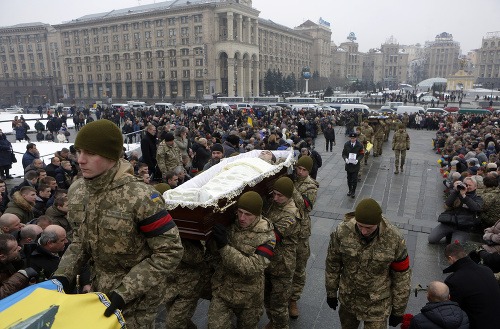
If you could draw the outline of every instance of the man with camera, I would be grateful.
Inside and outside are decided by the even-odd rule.
[[[431,232],[428,238],[429,243],[434,244],[439,243],[442,238],[446,237],[447,243],[457,240],[462,244],[468,239],[469,233],[472,230],[481,222],[476,214],[482,210],[483,202],[482,197],[476,194],[477,183],[473,177],[467,177],[462,181],[457,181],[453,184],[453,188],[445,202],[445,206],[446,210],[439,216],[438,220],[439,224]]]

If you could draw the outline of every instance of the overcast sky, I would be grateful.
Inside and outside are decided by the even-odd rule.
[[[500,0],[457,0],[453,1],[435,0],[419,0],[415,1],[393,0],[347,0],[343,1],[331,0],[253,0],[253,7],[259,10],[261,18],[270,19],[277,23],[293,28],[308,19],[317,23],[320,17],[331,23],[332,39],[337,45],[344,41],[351,30],[356,34],[361,51],[365,52],[372,48],[377,48],[393,35],[398,43],[408,45],[434,40],[435,36],[443,32],[451,33],[456,41],[460,42],[463,54],[480,47],[482,38],[489,32],[500,31]],[[80,17],[84,15],[162,1],[145,0],[0,0],[0,25],[5,26],[30,22],[40,22],[56,24]]]

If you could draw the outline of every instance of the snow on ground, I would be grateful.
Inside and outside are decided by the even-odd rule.
[[[13,131],[11,122],[14,118],[16,116],[20,117],[22,115],[19,114],[0,112],[0,129],[5,133],[12,133]],[[22,114],[25,119],[40,119],[40,114]],[[26,121],[30,127],[30,132],[35,131],[34,126],[36,121],[34,120]],[[67,121],[67,127],[74,127],[74,123],[71,117]],[[40,120],[45,126],[48,120],[45,114],[44,118]]]
[[[64,147],[68,148],[74,143],[62,143],[48,142],[45,141],[41,142],[35,142],[37,148],[40,154],[40,156],[46,165],[50,163],[52,157],[54,156],[55,152],[59,151]],[[23,141],[24,142],[18,142],[12,143],[12,147],[16,155],[17,163],[12,163],[12,169],[10,170],[10,174],[15,177],[20,177],[24,175],[24,170],[22,164],[22,155],[26,152],[26,148],[27,142]],[[133,151],[137,149],[140,151],[140,144],[125,144],[125,146],[127,153]]]

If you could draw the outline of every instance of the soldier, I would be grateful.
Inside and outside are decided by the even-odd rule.
[[[364,154],[364,150],[363,146],[357,139],[356,133],[349,134],[350,140],[345,143],[342,153],[342,157],[345,162],[345,169],[347,173],[347,181],[349,190],[347,196],[355,197],[355,192],[357,185],[357,180],[360,167],[360,162],[362,159]]]
[[[172,171],[178,166],[182,165],[181,151],[175,143],[175,139],[172,133],[163,132],[161,138],[162,140],[159,145],[156,156],[157,163],[162,175],[164,182],[167,173]]]
[[[93,291],[99,291],[108,295],[110,303],[103,315],[109,317],[118,309],[122,310],[128,328],[153,328],[158,306],[162,299],[167,275],[175,269],[182,258],[183,252],[178,230],[170,214],[166,211],[161,195],[150,186],[145,184],[133,175],[133,169],[129,162],[120,159],[122,155],[123,137],[118,127],[110,121],[104,119],[91,122],[83,127],[77,135],[74,145],[78,153],[78,161],[83,177],[71,185],[68,195],[68,217],[75,228],[74,239],[62,258],[55,276],[63,285],[65,291],[69,292],[79,270],[89,261],[94,278],[92,284]]]
[[[367,139],[366,137],[363,133],[362,135],[361,128],[359,127],[356,128],[357,140],[363,145],[364,157],[363,157],[364,159],[366,155]],[[362,177],[362,175],[365,165],[365,161],[360,161],[359,164],[360,164],[360,168],[358,174],[357,181],[360,182]]]
[[[378,120],[378,124],[375,126],[374,131],[374,145],[373,147],[374,151],[374,155],[372,156],[376,157],[382,155],[382,149],[383,143],[385,136],[385,124],[382,120]]]
[[[409,117],[407,113],[405,112],[403,115],[402,122],[405,128],[409,126]]]
[[[372,145],[374,142],[374,132],[373,128],[369,125],[367,120],[364,120],[362,125],[361,128],[361,133],[365,135],[367,142],[370,142]],[[366,166],[369,156],[370,152],[366,152],[366,148],[365,150],[364,163]]]
[[[498,180],[495,174],[490,172],[484,177],[483,182],[485,187],[482,191],[481,196],[483,200],[483,206],[481,212],[479,212],[479,217],[483,226],[488,227],[493,226],[500,218],[500,202],[497,201],[500,200],[500,190],[498,187]]]
[[[203,280],[202,276],[203,270],[207,268],[204,259],[204,247],[200,241],[181,238],[184,249],[184,253],[181,262],[173,273],[169,276],[172,283],[168,285],[166,295],[166,306],[167,310],[166,325],[167,329],[197,329],[196,325],[191,320],[196,309],[197,303],[200,296],[200,286]]]
[[[404,239],[398,229],[382,216],[382,210],[380,206],[375,200],[368,198],[361,201],[357,206],[354,213],[348,213],[331,235],[326,261],[325,279],[328,306],[335,310],[340,300],[339,318],[343,329],[357,329],[361,320],[364,322],[364,328],[377,329],[387,328],[387,320],[389,316],[389,325],[396,326],[400,324],[409,299],[411,274],[408,255]]]
[[[237,205],[238,220],[227,229],[218,223],[214,226],[212,238],[217,248],[221,259],[212,278],[212,298],[208,313],[208,329],[227,329],[232,328],[231,319],[233,313],[237,319],[237,328],[256,328],[263,311],[262,307],[264,300],[264,272],[273,256],[276,240],[272,225],[268,220],[261,216],[263,203],[262,199],[258,193],[251,191],[243,194],[239,199]]]
[[[299,312],[297,302],[300,298],[302,292],[305,285],[306,277],[306,268],[308,259],[310,255],[310,251],[309,238],[311,234],[311,219],[309,215],[316,200],[317,192],[319,184],[309,174],[313,166],[313,161],[311,157],[307,156],[302,156],[297,162],[295,169],[294,188],[295,186],[293,197],[296,205],[299,210],[299,216],[300,232],[296,255],[297,253],[295,272],[293,277],[292,292],[289,304],[289,314],[292,319],[298,318]]]
[[[392,149],[395,153],[395,168],[394,175],[399,173],[398,169],[400,165],[401,172],[404,171],[403,167],[404,167],[406,155],[406,151],[410,149],[410,138],[403,124],[400,124],[398,130],[394,133],[393,138],[392,145]]]
[[[270,207],[265,215],[273,225],[277,243],[275,249],[275,254],[265,272],[265,297],[264,302],[270,322],[266,325],[265,329],[289,329],[288,301],[291,295],[292,281],[295,269],[297,244],[299,239],[300,227],[298,220],[299,213],[293,198],[294,188],[293,181],[287,177],[281,177],[273,184],[273,200]]]

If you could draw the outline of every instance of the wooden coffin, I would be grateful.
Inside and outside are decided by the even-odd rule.
[[[270,192],[275,180],[282,176],[287,174],[293,162],[293,152],[279,151],[275,151],[281,155],[286,154],[287,160],[279,165],[273,173],[255,181],[252,184],[241,186],[237,194],[228,191],[229,196],[218,199],[214,202],[208,204],[204,203],[197,206],[196,204],[169,199],[168,191],[163,195],[166,201],[167,209],[173,218],[179,229],[181,237],[198,240],[207,240],[211,233],[212,228],[215,223],[221,223],[225,225],[229,225],[236,219],[236,203],[240,195],[248,191],[254,191],[260,194],[265,201]],[[207,176],[218,174],[227,162],[223,161],[215,166],[195,177],[191,180],[207,181]],[[233,161],[239,157],[237,157],[227,159]],[[192,186],[197,184],[190,181]],[[199,189],[204,189],[202,184]],[[261,152],[252,151],[256,154]],[[205,178],[199,176],[205,175]],[[181,186],[173,190],[181,188]]]

